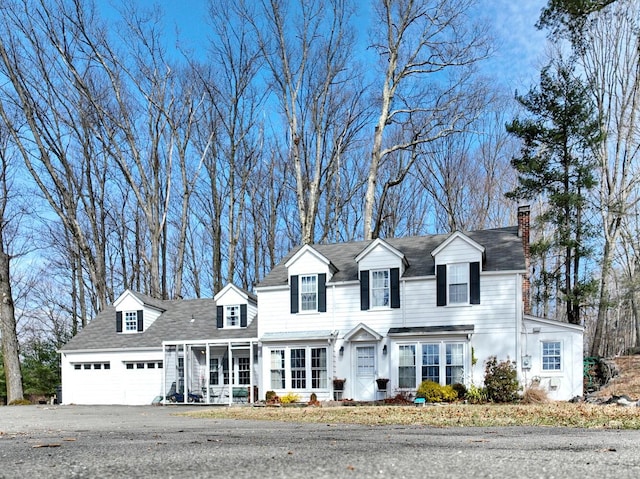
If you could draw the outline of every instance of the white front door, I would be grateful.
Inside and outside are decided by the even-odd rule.
[[[355,387],[353,391],[354,399],[360,401],[371,401],[375,400],[375,374],[376,368],[375,345],[360,345],[355,347],[355,362],[354,366],[355,372]]]

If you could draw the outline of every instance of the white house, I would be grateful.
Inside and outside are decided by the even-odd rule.
[[[250,402],[255,394],[253,386],[257,383],[254,359],[257,355],[257,309],[255,295],[229,284],[212,299],[162,301],[127,290],[108,308],[101,312],[78,334],[61,349],[62,389],[62,404],[127,404],[132,405],[151,404],[154,400],[186,402],[231,403],[238,400]]]
[[[256,288],[260,314],[258,330],[261,345],[260,396],[270,389],[279,394],[294,392],[307,399],[314,392],[320,400],[342,397],[368,401],[402,392],[413,393],[422,380],[430,379],[445,384],[482,385],[484,376],[484,362],[490,357],[514,362],[522,385],[535,383],[545,388],[553,399],[565,400],[582,395],[583,327],[528,315],[528,274],[529,210],[524,206],[518,211],[519,226],[463,233],[322,245],[304,245],[293,250],[265,278]],[[334,389],[334,378],[346,380],[342,391]],[[385,390],[378,388],[376,379],[388,379]]]

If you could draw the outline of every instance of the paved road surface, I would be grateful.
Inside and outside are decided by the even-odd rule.
[[[325,477],[348,478],[399,478],[436,477],[475,479],[482,478],[640,478],[640,431],[592,430],[549,428],[450,428],[281,423],[206,419],[197,419],[175,415],[195,407],[47,406],[23,406],[19,407],[0,407],[0,478],[213,478],[256,479]]]

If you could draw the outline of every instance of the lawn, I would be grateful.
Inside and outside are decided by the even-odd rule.
[[[359,406],[305,407],[218,407],[185,413],[189,416],[218,419],[254,420],[338,424],[383,425],[420,425],[438,427],[449,427],[472,426],[477,427],[532,426],[567,427],[598,429],[640,429],[640,407],[625,407],[614,405],[597,405],[582,403],[577,404],[560,402],[543,404],[515,404],[499,405],[495,404],[475,405],[457,403],[421,406]]]

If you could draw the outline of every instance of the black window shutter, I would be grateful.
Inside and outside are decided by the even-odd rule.
[[[391,305],[390,303],[391,308],[400,308],[400,299],[399,276],[399,268],[390,268],[390,279],[391,291],[390,289],[391,297]]]
[[[318,274],[318,312],[326,312],[326,275],[326,273]]]
[[[240,307],[240,326],[243,327],[247,327],[247,305],[245,304],[241,304]]]
[[[218,329],[222,329],[224,325],[223,322],[224,318],[223,317],[223,306],[217,306],[216,309],[216,317],[217,327]]]
[[[123,326],[122,313],[121,311],[117,311],[116,314],[116,331],[120,333],[121,332],[123,331]]]
[[[446,293],[447,289],[446,270],[446,265],[438,265],[436,273],[437,287],[437,306],[445,306],[447,303]]]
[[[360,292],[361,306],[361,310],[369,310],[369,270],[364,270],[360,272]]]
[[[137,331],[139,332],[143,331],[143,310],[138,310],[137,313]]]
[[[298,296],[298,275],[292,275],[290,278],[290,305],[292,314],[298,313],[298,307],[299,303]]]
[[[470,265],[470,304],[480,304],[480,262],[471,262]]]

